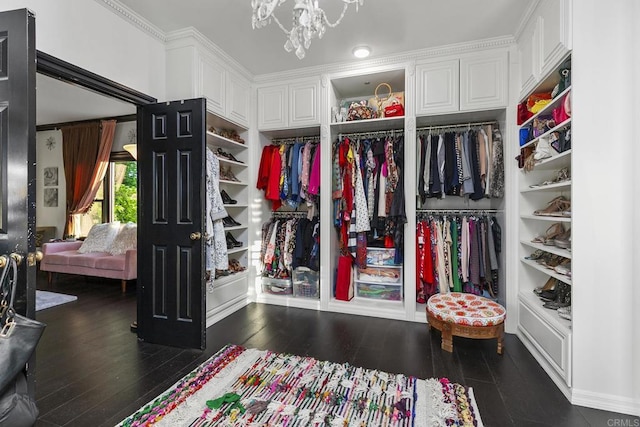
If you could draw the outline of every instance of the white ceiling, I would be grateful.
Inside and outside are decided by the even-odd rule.
[[[134,105],[109,97],[102,95],[79,86],[68,83],[37,73],[36,78],[36,126],[46,125],[127,115],[137,113]]]
[[[254,75],[258,75],[321,65],[356,61],[351,52],[356,45],[366,44],[373,49],[371,58],[488,38],[514,35],[530,2],[526,0],[366,0],[356,13],[354,5],[350,6],[341,24],[335,28],[329,28],[322,40],[314,39],[304,59],[300,60],[293,54],[282,49],[287,37],[275,23],[254,31],[251,27],[251,0],[120,0],[120,2],[166,33],[191,27],[195,28]],[[134,114],[136,108],[130,104],[92,92],[83,88],[37,74],[37,124],[42,125]],[[318,0],[333,23],[339,16],[343,3],[339,0]],[[276,13],[283,25],[289,24],[294,0],[285,1]]]
[[[265,74],[298,68],[354,61],[351,51],[357,45],[369,45],[373,50],[371,58],[434,47],[488,38],[513,35],[516,31],[523,15],[531,3],[527,0],[365,0],[363,4],[356,13],[354,5],[350,6],[341,24],[337,27],[328,29],[322,40],[314,39],[304,60],[298,60],[294,53],[286,53],[283,47],[286,40],[285,34],[274,22],[263,28],[254,30],[251,26],[251,0],[121,0],[119,1],[165,32],[194,27],[254,75]],[[338,18],[343,4],[341,0],[318,0],[332,23]],[[279,7],[276,14],[283,25],[290,29],[293,0],[289,0]]]

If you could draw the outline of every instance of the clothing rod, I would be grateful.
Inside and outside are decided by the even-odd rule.
[[[493,209],[472,209],[469,208],[465,209],[416,209],[417,214],[441,214],[445,213],[452,214],[490,214],[502,212],[501,210]]]
[[[317,136],[306,136],[302,137],[282,138],[275,138],[271,140],[271,144],[276,145],[285,145],[298,143],[305,142],[317,142],[321,139],[319,135]]]
[[[422,127],[416,129],[417,132],[422,131],[432,130],[451,129],[469,128],[471,127],[487,125],[498,125],[499,123],[495,120],[491,121],[479,122],[471,122],[455,124],[443,125],[437,125]]]
[[[366,132],[344,133],[339,133],[338,137],[341,139],[345,137],[353,138],[362,137],[370,137],[383,135],[385,136],[389,135],[393,136],[396,134],[400,134],[404,133],[404,129],[398,129],[394,130],[388,130],[372,131]]]
[[[307,216],[308,215],[308,211],[275,211],[270,214],[274,218],[296,218],[298,217],[303,218]]]

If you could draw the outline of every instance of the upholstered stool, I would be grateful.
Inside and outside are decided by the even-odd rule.
[[[442,333],[441,349],[449,352],[453,352],[453,345],[452,336],[480,339],[488,339],[497,338],[497,353],[502,355],[504,329],[505,309],[499,304],[487,298],[467,293],[452,292],[447,294],[435,294],[429,298],[426,309],[429,328],[433,327]]]

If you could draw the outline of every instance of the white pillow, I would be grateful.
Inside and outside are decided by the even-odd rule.
[[[107,251],[113,255],[117,255],[124,254],[130,249],[136,249],[137,243],[137,224],[133,223],[128,223],[123,225]]]
[[[115,222],[99,224],[94,225],[90,230],[86,238],[81,246],[78,250],[79,253],[100,252],[106,252],[111,245],[117,234],[120,228],[120,221],[115,221]]]

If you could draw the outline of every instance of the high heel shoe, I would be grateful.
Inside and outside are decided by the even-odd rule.
[[[542,287],[538,287],[533,290],[534,293],[539,296],[545,291],[552,291],[555,286],[558,280],[552,277],[550,277],[547,281]]]
[[[541,209],[534,211],[534,215],[546,216],[565,217],[571,217],[571,202],[563,196],[559,196],[548,202],[546,209]]]
[[[532,241],[534,243],[541,243],[546,246],[554,246],[554,239],[559,236],[563,235],[565,232],[564,226],[560,223],[554,223],[548,228],[543,236],[539,236],[535,237]]]
[[[560,248],[567,249],[570,247],[571,243],[571,231],[570,229],[557,236],[553,239],[553,244],[558,247]]]
[[[237,200],[232,199],[226,192],[225,190],[222,190],[220,193],[224,204],[236,204],[238,203]]]
[[[240,223],[235,220],[230,216],[226,216],[228,217],[223,218],[223,225],[226,227],[241,226],[241,223]]]
[[[226,235],[226,240],[228,244],[231,243],[233,247],[242,247],[243,245],[243,243],[236,240],[231,233],[227,232]]]

